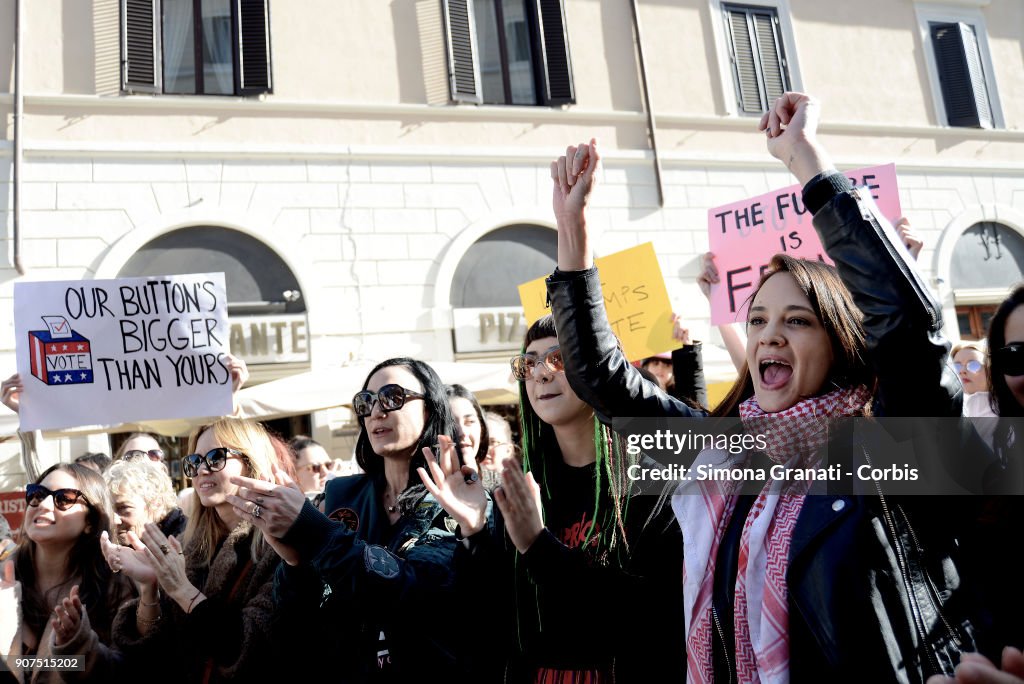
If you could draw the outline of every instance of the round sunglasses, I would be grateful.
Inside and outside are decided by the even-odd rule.
[[[533,377],[536,368],[541,364],[552,373],[564,371],[564,364],[559,345],[555,345],[544,352],[542,356],[531,351],[514,357],[510,360],[513,375],[517,381],[523,381]]]
[[[77,489],[69,488],[63,488],[51,490],[41,484],[29,484],[26,488],[25,496],[28,506],[37,507],[48,497],[53,496],[55,506],[58,510],[66,511],[76,504],[80,502],[86,505],[91,505],[84,493]]]
[[[246,455],[242,452],[228,447],[216,447],[203,455],[196,453],[185,456],[182,460],[182,469],[185,476],[191,479],[196,477],[201,466],[205,464],[210,473],[217,472],[225,467],[227,460],[234,458],[245,459]]]
[[[396,411],[403,408],[407,398],[418,399],[424,399],[426,395],[405,388],[396,384],[388,384],[379,388],[376,392],[365,390],[356,393],[352,400],[353,409],[357,417],[364,418],[371,414],[375,403],[379,402],[381,409],[385,412]]]
[[[965,367],[968,372],[975,373],[981,371],[983,367],[980,361],[971,359],[966,364],[959,362],[955,362],[953,364],[955,372],[960,373]]]

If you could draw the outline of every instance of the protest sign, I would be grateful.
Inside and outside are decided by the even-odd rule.
[[[749,297],[773,256],[781,252],[797,258],[818,259],[830,264],[811,221],[812,217],[801,201],[802,186],[795,185],[708,210],[709,247],[714,254],[720,282],[711,288],[711,323],[717,326],[745,320]],[[847,177],[857,186],[866,186],[883,215],[894,223],[901,215],[894,163],[847,172]]]
[[[15,491],[0,492],[0,514],[5,516],[12,531],[18,531],[21,527],[23,521],[27,506],[24,489]]]
[[[24,386],[19,414],[23,431],[160,419],[218,416],[232,413],[231,377],[226,358],[229,335],[224,276],[220,273],[158,277],[56,282],[16,282],[14,300],[17,367]]]
[[[652,243],[648,242],[595,260],[595,264],[599,270],[607,315],[612,328],[621,341],[627,357],[631,362],[680,346],[672,337],[672,309]],[[518,286],[528,326],[551,310],[546,303],[546,285],[543,277]]]

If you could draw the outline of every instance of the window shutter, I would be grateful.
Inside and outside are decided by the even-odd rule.
[[[482,104],[482,96],[479,86],[479,66],[476,59],[475,29],[472,5],[474,0],[444,0],[443,6],[447,43],[450,94],[452,101]]]
[[[735,79],[737,100],[740,112],[745,113],[757,113],[765,111],[766,107],[762,102],[753,43],[747,21],[747,13],[742,10],[730,10],[725,10],[729,39],[730,57],[732,62]]]
[[[563,0],[536,0],[536,14],[539,25],[540,48],[542,67],[544,104],[554,106],[568,104],[575,104],[575,96],[564,9]]]
[[[993,121],[976,34],[973,26],[961,23],[935,23],[931,25],[932,42],[935,53],[937,69],[949,126],[993,128]]]
[[[121,0],[122,55],[122,90],[129,92],[143,92],[154,93],[160,91],[160,48],[157,15],[157,0]]]
[[[755,12],[752,15],[757,43],[766,98],[765,109],[771,107],[777,98],[781,97],[788,89],[788,81],[779,32],[778,18],[773,14]]]
[[[236,0],[237,33],[238,41],[237,90],[240,95],[254,95],[272,92],[272,82],[268,0]]]

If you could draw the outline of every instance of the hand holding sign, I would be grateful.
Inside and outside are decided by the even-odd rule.
[[[0,401],[11,410],[16,413],[19,413],[21,392],[24,390],[20,374],[16,373],[4,381],[0,387]]]
[[[909,221],[906,217],[900,217],[898,221],[894,224],[894,228],[906,247],[911,256],[916,260],[922,249],[924,244],[923,239],[913,230]]]
[[[585,211],[589,196],[596,183],[596,174],[600,160],[596,140],[592,138],[589,144],[582,143],[578,146],[568,146],[566,155],[551,163],[551,176],[553,181],[552,202],[558,228],[558,269],[565,271],[577,271],[591,268],[593,263],[586,225]]]

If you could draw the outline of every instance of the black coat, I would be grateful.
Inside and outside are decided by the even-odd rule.
[[[793,681],[923,681],[932,671],[950,671],[960,644],[972,650],[973,633],[987,624],[986,612],[976,592],[975,565],[967,563],[957,547],[974,523],[975,500],[960,496],[957,501],[921,496],[900,500],[866,495],[858,496],[808,496],[796,524],[789,557],[790,672]],[[873,412],[883,416],[960,416],[963,390],[946,362],[950,346],[942,335],[941,308],[912,264],[905,261],[858,190],[834,191],[811,208],[822,243],[864,315],[868,359],[879,377]],[[642,379],[617,349],[608,324],[597,269],[582,272],[553,274],[548,280],[548,291],[568,379],[575,392],[607,418],[643,416],[691,416],[700,414]],[[848,439],[839,459],[864,463],[867,445]],[[716,606],[731,617],[732,577],[722,592],[716,592]],[[716,676],[728,681],[721,641],[716,638]],[[991,649],[1000,647],[999,636],[979,634],[980,642]],[[721,554],[734,555],[737,548],[723,540]],[[732,637],[723,639],[731,661]],[[729,565],[720,554],[718,569]]]

